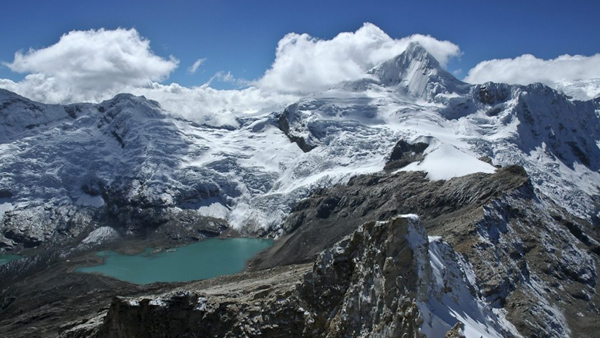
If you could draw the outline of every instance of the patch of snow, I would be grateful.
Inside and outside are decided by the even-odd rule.
[[[546,325],[550,332],[554,333],[558,333],[557,336],[571,337],[572,335],[571,331],[567,323],[567,321],[562,311],[555,305],[550,303],[547,298],[543,296],[546,288],[537,278],[532,278],[531,281],[532,286],[530,290],[532,295],[536,297],[539,304],[545,313]]]
[[[406,218],[416,222],[420,220],[419,216],[416,214],[402,214],[395,217],[403,218]]]
[[[414,162],[399,170],[402,171],[423,171],[427,173],[427,177],[432,180],[448,180],[452,178],[480,172],[487,173],[494,173],[496,168],[491,165],[461,151],[451,145],[443,144],[432,150],[426,151],[426,155],[424,160],[418,163]]]
[[[220,203],[216,202],[206,206],[202,206],[197,209],[197,210],[200,215],[217,218],[226,219],[227,219],[230,213],[230,211],[227,207]]]
[[[104,227],[100,227],[94,230],[84,239],[82,241],[83,244],[97,244],[109,241],[118,238],[118,232],[111,227],[105,226]]]
[[[198,297],[197,304],[194,309],[194,310],[201,311],[206,311],[207,307],[208,299],[205,297]]]
[[[417,274],[419,277],[419,282],[417,296],[418,294],[418,301],[426,301],[428,297],[428,283],[431,273],[428,263],[429,259],[427,251],[428,241],[425,229],[417,216],[413,214],[409,214],[405,216],[398,216],[401,218],[406,218],[408,221],[408,232],[406,238],[411,249],[412,249],[416,262],[417,270]]]
[[[149,305],[163,307],[167,307],[168,304],[161,298],[159,296],[158,298],[152,299],[149,303]]]

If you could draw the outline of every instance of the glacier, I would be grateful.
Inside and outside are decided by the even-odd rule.
[[[497,84],[469,85],[451,75],[419,44],[413,43],[400,55],[373,68],[361,80],[341,83],[324,92],[308,96],[289,106],[283,112],[238,114],[235,125],[212,126],[189,121],[163,109],[158,102],[124,93],[98,104],[49,105],[35,102],[0,89],[0,240],[0,245],[9,248],[25,241],[35,246],[45,242],[79,238],[100,227],[109,225],[126,229],[125,234],[135,233],[147,218],[119,220],[114,225],[99,221],[98,214],[115,213],[125,204],[134,215],[137,210],[153,208],[153,215],[189,213],[224,220],[232,227],[243,232],[276,237],[281,234],[281,225],[295,204],[317,189],[348,181],[354,175],[382,171],[397,141],[428,143],[423,159],[400,169],[425,171],[432,180],[446,180],[476,172],[492,173],[499,166],[518,164],[525,168],[537,190],[575,215],[599,225],[600,181],[600,102],[574,100],[542,84],[525,86]]]

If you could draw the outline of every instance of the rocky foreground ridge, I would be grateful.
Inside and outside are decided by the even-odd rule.
[[[428,182],[422,173],[404,173],[358,176],[347,184],[325,189],[298,204],[286,223],[289,231],[278,243],[251,262],[250,271],[243,274],[179,286],[166,292],[144,296],[114,298],[106,313],[81,319],[63,328],[63,337],[132,337],[241,336],[254,337],[311,336],[334,337],[397,337],[407,333],[409,337],[440,337],[447,335],[474,337],[594,337],[600,317],[597,279],[599,246],[597,229],[586,221],[570,216],[559,206],[550,204],[537,197],[529,179],[522,168],[514,166],[500,169],[496,174],[476,174],[441,182]],[[413,208],[424,216],[391,216]]]
[[[475,174],[444,181],[428,181],[422,173],[405,173],[357,176],[346,185],[340,185],[325,189],[298,204],[284,225],[292,233],[283,237],[271,248],[255,259],[252,266],[259,268],[310,260],[322,249],[332,245],[330,240],[348,235],[360,224],[369,220],[385,220],[396,214],[413,211],[419,214],[430,238],[439,238],[453,249],[462,265],[460,269],[466,273],[476,295],[485,301],[486,307],[504,313],[520,335],[527,337],[593,336],[600,315],[597,279],[600,236],[597,227],[587,221],[572,216],[562,208],[537,193],[523,167],[509,166],[498,170],[495,174]],[[443,279],[448,283],[452,278],[452,263],[440,263]]]
[[[295,337],[306,336],[341,337],[348,336],[395,337],[424,337],[419,328],[428,314],[424,313],[431,289],[436,287],[430,263],[428,239],[419,220],[415,216],[401,217],[384,222],[371,222],[363,224],[353,233],[320,254],[312,265],[293,265],[278,271],[262,272],[267,278],[257,276],[192,291],[186,287],[160,296],[114,299],[102,326],[96,331],[99,337],[179,337],[208,336],[231,337]]]

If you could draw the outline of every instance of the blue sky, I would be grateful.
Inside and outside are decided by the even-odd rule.
[[[171,55],[179,59],[179,65],[163,83],[175,82],[185,86],[196,86],[206,83],[217,71],[230,72],[235,77],[251,80],[260,78],[273,62],[277,43],[286,34],[291,32],[304,33],[322,39],[331,39],[340,32],[355,31],[365,22],[372,22],[393,38],[400,38],[417,33],[430,35],[440,40],[448,40],[460,46],[462,57],[451,61],[448,66],[451,71],[462,70],[458,77],[464,77],[467,71],[482,61],[497,58],[512,58],[528,53],[544,59],[551,59],[563,54],[580,54],[589,56],[600,52],[600,20],[596,17],[600,11],[600,1],[474,1],[468,0],[446,1],[311,1],[180,1],[74,1],[56,0],[52,1],[11,1],[3,3],[3,14],[0,23],[0,61],[11,62],[16,51],[43,48],[56,43],[61,35],[73,30],[128,28],[134,28],[151,43],[150,48],[155,54],[167,58]],[[24,75],[1,66],[0,77],[19,81]],[[193,75],[186,71],[197,59],[206,59]],[[232,85],[215,81],[213,87],[227,87]]]

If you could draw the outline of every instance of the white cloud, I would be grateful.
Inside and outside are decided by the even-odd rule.
[[[400,39],[393,39],[376,26],[366,23],[355,32],[342,33],[329,40],[320,40],[305,34],[288,34],[279,41],[274,62],[261,79],[251,82],[237,78],[230,72],[225,71],[217,72],[205,85],[198,87],[184,87],[175,83],[161,84],[178,66],[179,61],[173,57],[166,59],[155,55],[150,48],[150,41],[140,36],[135,29],[73,31],[63,35],[56,44],[42,49],[16,53],[13,62],[3,63],[13,71],[27,74],[22,81],[16,82],[6,79],[0,79],[0,86],[34,100],[49,103],[98,102],[108,99],[121,92],[128,92],[158,101],[168,111],[202,123],[217,125],[237,123],[235,117],[241,114],[278,111],[298,99],[300,95],[324,89],[340,81],[362,78],[368,69],[403,52],[410,42],[418,41],[444,65],[451,57],[460,55],[459,47],[450,42],[437,40],[429,36],[415,35]],[[210,87],[212,81],[228,82],[247,88],[235,90],[217,90]],[[198,59],[186,70],[192,73],[198,70],[205,59]]]
[[[194,74],[197,70],[199,66],[203,64],[206,60],[206,58],[201,58],[203,59],[197,59],[193,64],[193,65],[188,68],[188,72],[191,74]]]
[[[260,88],[275,91],[281,91],[304,94],[328,88],[333,85],[342,81],[352,80],[361,78],[367,70],[403,52],[410,42],[416,41],[422,45],[445,67],[449,58],[459,56],[461,51],[458,46],[448,41],[440,41],[430,36],[420,35],[414,35],[400,39],[393,39],[375,25],[366,23],[355,32],[349,32],[341,33],[330,40],[320,40],[309,35],[292,33],[286,35],[279,41],[276,51],[276,58],[271,67],[262,78],[254,83]]]
[[[152,82],[165,80],[178,65],[178,61],[173,56],[168,60],[151,53],[149,41],[141,37],[135,29],[124,29],[108,30],[101,29],[84,31],[72,31],[62,36],[56,44],[42,49],[15,53],[13,62],[3,64],[13,71],[28,74],[23,81],[16,83],[2,83],[20,94],[36,100],[53,103],[62,103],[76,101],[96,101],[105,98],[107,94],[116,94],[126,87],[134,87],[145,86]]]
[[[216,80],[222,82],[235,83],[239,81],[234,77],[232,73],[230,72],[219,71],[212,76],[205,85],[206,86],[210,86],[211,83]]]
[[[328,40],[321,40],[305,34],[289,33],[279,41],[274,62],[261,78],[252,82],[237,78],[231,72],[219,71],[205,84],[199,87],[184,87],[177,84],[161,84],[178,66],[179,61],[173,57],[166,59],[155,55],[150,48],[150,41],[140,36],[135,29],[73,31],[63,35],[56,44],[42,49],[16,53],[13,62],[3,64],[14,71],[28,74],[19,82],[0,78],[0,86],[34,100],[48,103],[99,102],[122,92],[128,92],[158,101],[170,112],[203,123],[214,125],[236,125],[236,116],[261,112],[279,111],[303,95],[328,88],[341,81],[359,79],[372,67],[403,52],[412,41],[419,42],[445,67],[450,58],[460,56],[460,48],[451,42],[438,40],[430,36],[414,35],[399,39],[392,38],[373,24],[366,23],[355,32],[344,32]],[[519,83],[543,82],[549,84],[558,82],[567,83],[579,79],[600,78],[600,54],[589,57],[565,55],[552,60],[543,60],[527,55],[512,59],[484,61],[470,70],[465,80],[474,83],[489,81]],[[235,90],[217,90],[209,86],[214,81],[228,82],[247,88]],[[569,90],[583,92],[587,95],[596,95],[600,86],[597,82],[591,82],[586,88],[569,86]],[[206,59],[198,59],[187,70],[191,73],[196,72]],[[592,86],[595,91],[588,93]]]
[[[217,90],[209,87],[210,82],[215,80],[243,85],[245,80],[235,78],[231,72],[217,72],[206,85],[198,87],[184,87],[175,83],[167,85],[161,84],[178,65],[178,61],[173,58],[168,60],[155,55],[151,50],[149,41],[141,37],[135,29],[125,29],[109,30],[100,29],[87,31],[73,31],[63,35],[56,44],[39,50],[31,50],[25,53],[17,52],[13,62],[3,64],[16,72],[30,73],[21,81],[17,82],[7,79],[0,79],[0,88],[7,89],[34,100],[47,103],[98,102],[108,99],[119,93],[126,92],[156,100],[168,111],[195,121],[212,125],[237,125],[236,116],[261,112],[268,112],[280,110],[299,97],[261,90],[255,87],[238,90]],[[199,59],[187,70],[195,72],[205,59]]]
[[[470,83],[499,82],[513,84],[528,84],[539,82],[552,86],[562,83],[595,78],[600,78],[600,54],[596,54],[592,56],[570,55],[563,55],[553,59],[547,60],[541,59],[529,54],[527,54],[511,59],[496,59],[482,62],[478,64],[468,72],[465,81]]]
[[[224,82],[233,82],[236,80],[232,74],[232,73],[228,71],[227,73],[223,72],[221,72],[217,73],[220,80]]]
[[[255,87],[251,87],[240,90],[217,90],[206,85],[199,87],[185,87],[175,83],[167,85],[153,83],[153,86],[145,87],[131,88],[130,92],[136,95],[143,95],[148,98],[160,102],[161,106],[173,114],[201,123],[217,126],[225,125],[234,126],[238,124],[236,117],[267,113],[283,110],[287,106],[300,98],[297,96],[261,90]]]

